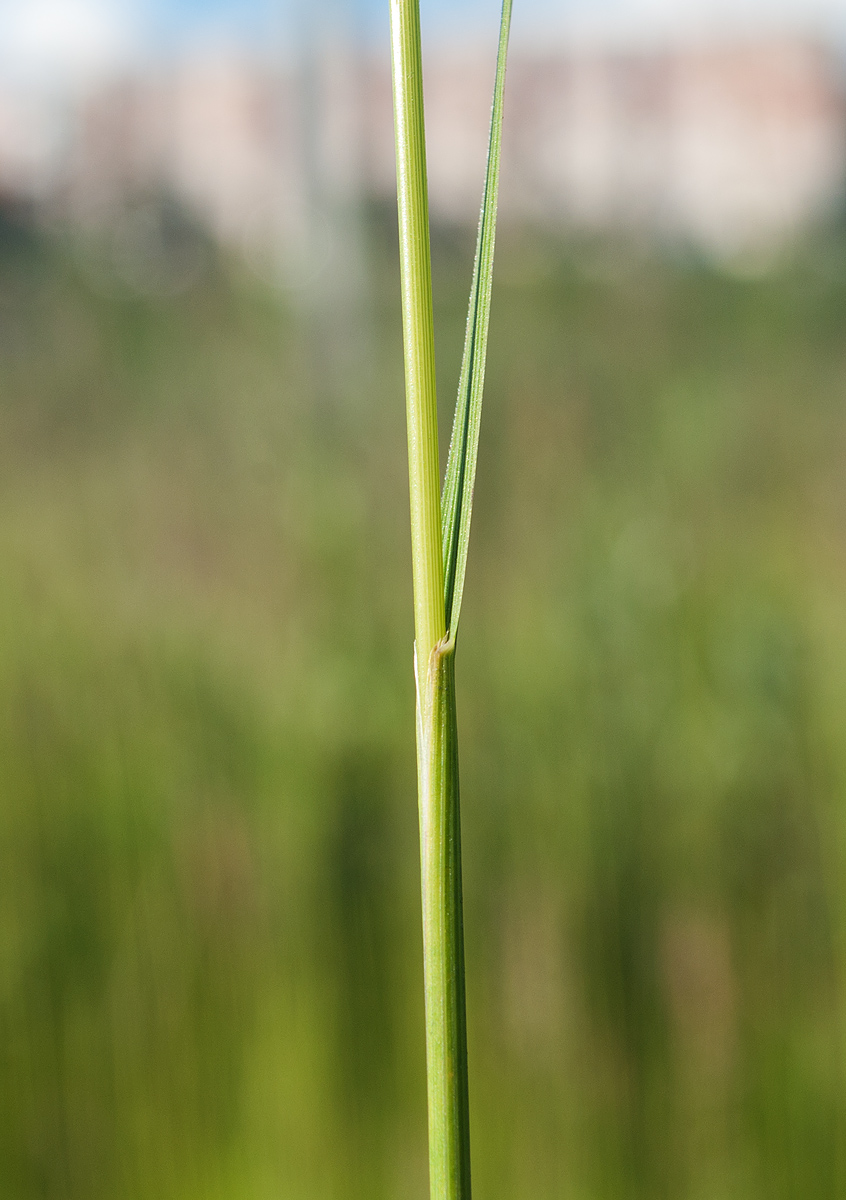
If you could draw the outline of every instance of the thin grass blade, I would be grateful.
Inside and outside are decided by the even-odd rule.
[[[505,73],[511,18],[512,0],[503,0],[496,74],[484,192],[482,201],[459,387],[441,503],[446,627],[452,640],[457,633],[465,576],[479,439],[492,286],[501,150]]]

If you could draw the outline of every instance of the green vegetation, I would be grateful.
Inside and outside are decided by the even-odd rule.
[[[427,1195],[422,984],[411,717],[407,507],[394,228],[373,220],[373,373],[342,397],[316,393],[309,338],[276,297],[214,261],[188,292],[147,299],[59,247],[0,236],[0,1194],[13,1200],[358,1200]],[[842,1194],[846,1109],[842,979],[846,964],[846,474],[846,252],[837,237],[807,249],[779,275],[753,282],[612,244],[565,247],[528,231],[500,232],[480,476],[462,628],[462,748],[468,1004],[476,1194],[494,1200],[832,1200]],[[433,242],[439,387],[447,395],[458,372],[473,237],[444,230]]]

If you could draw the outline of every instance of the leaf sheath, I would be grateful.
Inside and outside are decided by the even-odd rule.
[[[431,653],[423,679],[416,662],[418,763],[420,806],[420,829],[429,1127],[430,1185],[432,1200],[471,1200],[468,1087],[458,760],[453,642],[445,639]]]

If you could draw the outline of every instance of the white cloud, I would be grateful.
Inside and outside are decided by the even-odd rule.
[[[61,84],[84,82],[102,75],[124,62],[132,51],[134,26],[129,9],[119,0],[0,0],[0,69],[3,75]]]

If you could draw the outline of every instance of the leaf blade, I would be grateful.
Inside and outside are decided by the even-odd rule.
[[[485,182],[482,200],[459,386],[441,502],[446,628],[451,639],[457,634],[465,577],[479,440],[492,286],[501,150],[505,74],[511,18],[512,0],[503,0]]]

